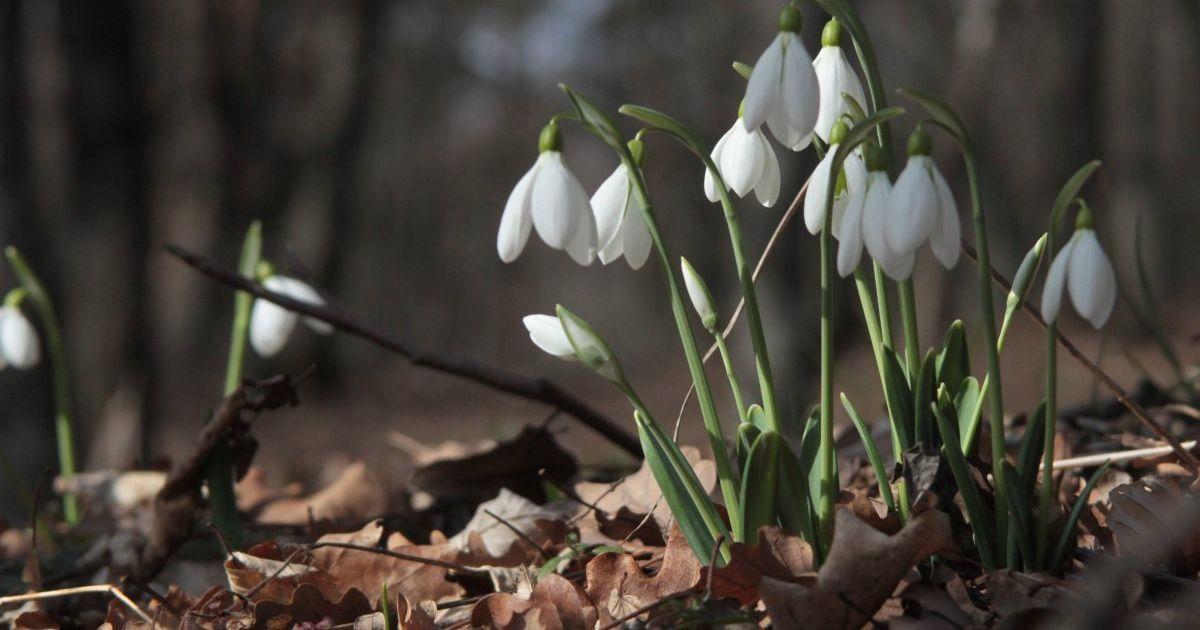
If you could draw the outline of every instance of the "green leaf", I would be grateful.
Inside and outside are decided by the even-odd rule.
[[[980,409],[981,401],[981,388],[977,379],[972,376],[967,376],[960,387],[959,395],[955,400],[955,406],[958,422],[958,429],[962,438],[962,452],[969,455],[971,445],[969,441],[973,432],[977,431],[977,426],[972,428],[972,421],[979,417],[975,413]]]
[[[1050,233],[1052,240],[1058,243],[1057,234],[1064,213],[1077,197],[1079,192],[1091,176],[1102,164],[1100,160],[1094,160],[1084,165],[1069,178],[1060,190],[1052,207],[1050,218]]]
[[[847,93],[843,93],[842,96],[844,101],[847,106],[852,122],[856,124],[865,119],[867,115],[863,105],[859,103],[857,99]]]
[[[1010,521],[1010,531],[1015,532],[1016,543],[1027,568],[1031,568],[1036,561],[1032,539],[1032,519],[1029,496],[1019,478],[1019,472],[1007,461],[1003,461],[1007,474],[1003,477],[1007,489],[1006,496],[1009,511],[1013,518]],[[1016,564],[1011,562],[1010,567]]]
[[[537,580],[540,580],[555,572],[560,563],[570,558],[563,556],[554,556],[545,562],[538,570],[536,574]]]
[[[1022,439],[1017,461],[1017,470],[1021,477],[1026,495],[1031,496],[1035,489],[1037,476],[1044,449],[1044,436],[1046,416],[1046,405],[1043,400],[1028,423]]]
[[[812,545],[815,556],[819,560],[823,557],[816,525],[816,510],[812,501],[814,496],[809,492],[808,469],[802,465],[785,439],[781,438],[781,443],[779,451],[780,474],[778,486],[777,510],[781,525],[787,531],[800,535]]]
[[[862,419],[844,392],[840,394],[842,403],[857,431],[863,444],[876,477],[880,495],[890,510],[895,513],[897,509],[890,485],[890,478],[884,465],[876,444],[870,433],[870,429]]]
[[[1005,312],[997,339],[997,348],[1002,350],[1009,327],[1017,311],[1026,300],[1044,256],[1048,235],[1044,233],[1026,254],[1018,268],[1013,280],[1011,289],[1007,297]]]
[[[735,60],[732,65],[734,70],[744,79],[748,81],[753,73],[753,66]]]
[[[807,494],[811,497],[821,497],[820,472],[817,468],[818,464],[818,457],[820,450],[819,407],[814,407],[807,420],[803,433],[798,458],[798,462],[801,467],[808,482]]]
[[[944,389],[939,391],[938,401],[932,404],[933,413],[945,441],[940,450],[950,466],[953,477],[963,500],[981,559],[985,567],[991,569],[997,568],[994,526],[985,508],[962,451],[955,447],[959,440],[956,429],[947,416],[950,404]]]
[[[1110,465],[1110,461],[1105,461],[1091,476],[1074,503],[1060,534],[1053,553],[1051,562],[1049,566],[1051,571],[1059,572],[1065,560],[1079,519],[1089,496]]]
[[[957,397],[965,378],[970,375],[971,368],[968,344],[965,335],[965,328],[962,320],[955,320],[948,329],[936,361],[936,382],[945,385],[952,399]]]
[[[831,171],[831,178],[836,178],[844,161],[855,148],[860,144],[881,124],[905,113],[902,108],[890,107],[870,114],[852,127],[843,141],[838,144],[838,148],[834,156]],[[829,190],[833,190],[833,182]]]
[[[986,393],[990,377],[986,375],[980,387],[978,393],[974,394],[969,400],[964,396],[963,407],[959,408],[960,425],[964,424],[963,412],[965,412],[965,425],[968,429],[962,435],[962,453],[970,453],[974,450],[979,433],[982,419],[982,414],[986,399]]]
[[[386,581],[382,586],[381,596],[379,602],[380,608],[384,618],[384,630],[397,630],[398,626],[397,621],[394,614],[394,610],[389,600]]]
[[[757,545],[759,527],[775,523],[776,517],[775,508],[780,467],[779,463],[780,435],[773,431],[767,431],[760,434],[754,442],[744,469],[740,494],[742,511],[741,541],[751,545]]]
[[[765,411],[761,405],[756,403],[750,405],[747,409],[747,420],[763,431],[770,430],[769,420],[766,415]]]
[[[750,422],[743,422],[739,424],[737,442],[737,454],[739,463],[744,468],[748,460],[751,449],[755,441],[763,431]]]
[[[890,348],[883,348],[885,374],[884,393],[893,415],[891,422],[892,429],[899,441],[902,451],[913,446],[913,400],[912,391],[908,384],[908,380],[894,351]]]
[[[931,348],[925,355],[918,373],[913,394],[914,398],[915,412],[914,425],[915,443],[935,444],[931,426],[929,405],[933,402],[935,362],[934,352]]]
[[[915,101],[927,110],[935,123],[947,130],[964,151],[971,153],[971,145],[970,136],[963,122],[956,112],[949,105],[930,94],[913,88],[901,88],[896,91],[903,96]]]
[[[674,117],[654,109],[632,104],[624,104],[617,110],[622,114],[629,116],[649,125],[651,129],[664,132],[676,138],[698,156],[705,158],[709,157],[709,149],[696,133]]]
[[[635,412],[635,421],[646,461],[663,494],[664,499],[701,564],[708,562],[717,538],[728,532],[692,469],[674,442],[652,421],[639,412]],[[728,549],[723,545],[720,557],[726,562],[729,558]]]
[[[623,156],[628,155],[628,150],[622,137],[611,117],[587,99],[564,84],[559,83],[559,87],[566,93],[575,109],[580,121],[583,126]]]

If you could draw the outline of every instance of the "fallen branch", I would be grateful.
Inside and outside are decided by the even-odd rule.
[[[257,283],[173,244],[166,244],[167,251],[194,269],[220,283],[246,292],[304,316],[323,321],[346,333],[359,337],[406,358],[414,365],[457,376],[515,396],[548,404],[572,416],[639,460],[642,455],[638,438],[554,383],[544,378],[526,376],[481,363],[472,359],[418,348],[408,340],[376,330],[343,309],[305,303],[266,289]]]
[[[1053,463],[1053,470],[1059,470],[1100,466],[1106,462],[1117,463],[1126,462],[1149,457],[1156,457],[1171,454],[1174,448],[1169,445],[1160,446],[1093,454],[1058,460]],[[1194,449],[1197,444],[1196,439],[1180,444],[1186,449]]]
[[[98,584],[47,591],[43,591],[11,596],[0,597],[0,607],[18,603],[65,597],[82,594],[106,593],[111,595],[121,602],[128,609],[154,628],[157,627],[153,619],[139,608],[136,603],[115,586],[110,584]]]

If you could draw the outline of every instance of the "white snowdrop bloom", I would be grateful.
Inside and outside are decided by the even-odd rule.
[[[0,308],[0,355],[2,359],[0,367],[11,365],[18,369],[29,369],[36,366],[40,361],[41,355],[40,342],[34,327],[18,307],[6,305]]]
[[[589,265],[595,259],[597,247],[597,230],[586,191],[563,161],[561,151],[563,143],[561,133],[556,124],[552,123],[544,128],[539,139],[539,155],[535,163],[518,182],[507,200],[497,235],[497,250],[503,262],[511,262],[519,256],[527,243],[531,228],[535,228],[540,238],[554,249],[566,250],[573,260],[582,265]]]
[[[849,129],[843,121],[838,121],[831,133],[832,141],[825,155],[814,170],[810,178],[804,204],[804,218],[806,227],[812,235],[818,234],[824,226],[825,214],[825,205],[834,155]],[[836,179],[833,212],[833,231],[836,238],[840,232],[841,219],[847,207],[847,202],[852,192],[861,188],[866,177],[866,169],[861,156],[856,150],[843,160],[842,171]]]
[[[1114,308],[1117,290],[1114,271],[1096,236],[1093,228],[1094,220],[1090,210],[1085,207],[1077,214],[1075,234],[1060,250],[1049,269],[1042,296],[1042,314],[1047,322],[1053,323],[1059,315],[1064,288],[1068,291],[1075,310],[1097,329],[1102,327]]]
[[[899,281],[905,280],[911,275],[915,260],[915,253],[898,254],[891,249],[885,235],[888,214],[890,206],[889,200],[893,187],[887,173],[881,168],[869,168],[868,174],[861,195],[855,195],[850,202],[851,208],[858,203],[862,238],[868,254],[891,279]]]
[[[300,316],[276,304],[260,298],[255,300],[251,314],[249,337],[252,346],[259,355],[265,357],[274,356],[284,347]],[[274,274],[261,281],[264,288],[301,302],[317,305],[324,305],[325,301],[316,290],[307,284],[295,278]],[[321,334],[329,334],[332,330],[332,326],[326,322],[313,318],[303,317],[305,324],[313,330]]]
[[[575,352],[558,317],[544,314],[532,314],[525,316],[522,320],[530,336],[531,341],[543,351],[553,356],[566,360],[576,360]]]
[[[889,247],[898,254],[914,253],[927,239],[936,258],[948,269],[953,268],[958,261],[961,228],[955,200],[946,181],[929,155],[931,141],[923,129],[917,128],[910,137],[908,143],[909,160],[893,187],[885,232]]]
[[[601,185],[592,196],[590,204],[595,215],[599,258],[605,266],[623,255],[631,268],[638,269],[647,261],[651,250],[652,239],[640,208],[636,202],[629,170],[623,162],[614,171]],[[630,143],[636,162],[640,162],[641,140],[635,140]]]
[[[819,85],[811,58],[798,34],[801,28],[801,15],[796,7],[788,5],[780,13],[780,32],[756,62],[747,87],[745,99],[745,114],[741,121],[748,132],[758,130],[765,123],[780,142],[798,152],[810,143],[820,107]]]
[[[865,108],[866,104],[863,88],[841,45],[842,26],[835,20],[829,20],[822,33],[822,47],[813,62],[813,66],[819,86],[820,102],[815,132],[822,140],[828,141],[834,123],[849,112],[844,95],[848,95]]]
[[[753,190],[758,201],[765,207],[772,207],[778,199],[781,180],[780,166],[774,151],[761,130],[747,131],[740,117],[719,140],[711,153],[711,159],[718,169],[726,185],[741,198]],[[706,168],[704,179],[704,191],[709,200],[715,202],[720,199],[715,179],[710,171]]]

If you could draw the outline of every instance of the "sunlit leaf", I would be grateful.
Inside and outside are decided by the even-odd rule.
[[[742,511],[742,541],[751,545],[757,544],[758,531],[761,526],[774,524],[776,517],[775,506],[780,468],[779,463],[780,438],[778,433],[770,430],[762,433],[755,439],[744,469],[740,496]]]
[[[870,433],[870,429],[865,423],[846,395],[842,392],[841,400],[844,407],[859,435],[865,449],[874,472],[881,497],[891,511],[895,512],[897,508],[890,486],[890,478],[884,465],[876,444]]]

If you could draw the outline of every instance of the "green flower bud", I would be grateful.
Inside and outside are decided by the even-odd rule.
[[[830,145],[838,144],[845,140],[848,133],[849,129],[845,121],[840,119],[835,122],[831,128],[829,138]]]
[[[706,284],[687,259],[681,257],[680,263],[685,286],[690,299],[706,330],[716,333],[719,327],[719,318],[715,308],[713,299],[710,291]]]
[[[1078,230],[1089,229],[1094,229],[1095,220],[1093,212],[1083,199],[1076,199],[1077,202],[1080,207],[1075,218],[1075,228]]]
[[[589,324],[563,306],[557,305],[557,315],[578,360],[608,380],[618,384],[624,384],[623,372],[611,349]]]
[[[627,143],[627,146],[633,159],[634,164],[639,168],[643,166],[645,155],[645,144],[641,139],[636,137]]]
[[[919,125],[910,135],[907,142],[907,153],[909,156],[930,155],[932,142],[928,133],[924,131],[923,126]]]
[[[802,19],[801,12],[794,6],[790,4],[782,8],[779,19],[779,30],[783,32],[787,32],[800,33],[802,26]]]
[[[552,151],[562,152],[563,144],[563,139],[562,134],[556,123],[551,122],[544,127],[539,137],[538,145],[539,152]]]
[[[886,164],[885,155],[881,148],[873,143],[867,143],[863,145],[864,161],[868,171],[882,171],[886,170]]]
[[[836,47],[840,46],[842,30],[839,22],[835,19],[830,19],[826,24],[822,30],[821,43],[822,47]]]
[[[264,259],[259,261],[255,270],[255,278],[260,282],[274,275],[275,275],[275,269],[273,264]]]

